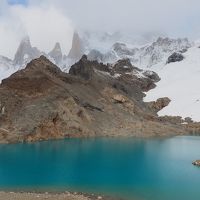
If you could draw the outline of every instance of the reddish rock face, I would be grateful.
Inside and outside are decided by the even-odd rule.
[[[82,56],[84,51],[82,42],[77,32],[74,32],[72,43],[72,46],[70,51],[68,55],[68,58],[75,60],[79,60]]]

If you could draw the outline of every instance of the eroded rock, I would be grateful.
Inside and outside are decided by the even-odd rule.
[[[168,97],[163,97],[165,98],[160,98],[155,101],[151,102],[149,102],[147,103],[150,109],[154,111],[156,113],[163,109],[164,107],[168,106],[171,101]]]

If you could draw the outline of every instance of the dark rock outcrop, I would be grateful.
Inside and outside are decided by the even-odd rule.
[[[94,74],[94,69],[95,69],[93,65],[92,66],[93,62],[88,62],[87,57],[85,54],[84,56],[82,56],[81,60],[70,68],[69,73],[70,74],[76,76],[78,76],[84,79],[84,80],[88,80],[93,78],[92,77]]]
[[[177,52],[174,53],[170,56],[168,57],[167,64],[174,62],[179,62],[183,60],[184,58],[184,56],[180,53],[175,53]]]

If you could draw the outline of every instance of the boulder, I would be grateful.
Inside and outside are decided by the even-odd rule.
[[[200,168],[200,160],[197,160],[192,163],[192,164],[196,166],[199,166]]]
[[[126,97],[120,94],[117,94],[113,96],[113,100],[117,103],[125,103],[127,101]]]

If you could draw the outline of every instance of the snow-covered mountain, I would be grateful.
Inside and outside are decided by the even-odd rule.
[[[136,47],[131,47],[124,43],[116,43],[112,46],[110,50],[105,53],[99,51],[94,49],[89,52],[88,58],[92,60],[97,60],[104,63],[111,62],[115,62],[120,59],[125,58],[129,58],[134,65],[140,68],[147,69],[147,68],[158,73],[161,79],[158,83],[156,88],[148,92],[145,101],[153,101],[161,97],[168,97],[171,99],[171,103],[161,111],[159,113],[160,116],[169,115],[175,116],[190,117],[196,121],[200,121],[200,89],[200,43],[194,43],[185,38],[181,39],[177,39],[163,38],[159,37],[155,42],[144,45],[146,46]]]
[[[156,100],[158,98],[167,96],[172,100],[170,104],[159,113],[161,115],[179,115],[185,117],[190,117],[200,122],[200,115],[198,111],[200,108],[200,94],[199,90],[200,80],[200,43],[194,43],[185,38],[181,39],[171,39],[167,37],[159,37],[152,42],[152,38],[138,42],[124,37],[119,33],[110,34],[84,33],[79,34],[75,31],[72,43],[72,47],[67,57],[62,51],[59,43],[56,43],[53,49],[48,53],[42,52],[35,47],[32,47],[30,39],[27,37],[21,41],[16,53],[14,60],[12,60],[3,56],[0,56],[0,81],[20,69],[26,66],[29,61],[42,55],[44,55],[53,62],[60,67],[63,71],[68,72],[71,65],[78,61],[83,54],[87,54],[89,60],[97,60],[104,63],[114,63],[123,58],[129,58],[132,64],[137,67],[144,69],[149,69],[158,73],[161,79],[156,88],[147,93],[145,100],[146,101]]]
[[[116,43],[112,46],[110,50],[105,53],[103,53],[94,49],[90,51],[88,55],[89,59],[93,60],[97,60],[102,62],[105,63],[115,62],[120,59],[127,58],[129,58],[133,64],[142,68],[147,68],[162,62],[166,62],[167,59],[172,53],[177,52],[183,52],[185,51],[193,45],[185,38],[181,39],[177,39],[163,38],[159,37],[155,42],[139,47],[129,47],[127,44],[123,43]]]
[[[143,46],[147,44],[147,43],[151,43],[155,41],[159,36],[165,36],[161,33],[156,32],[138,33],[122,33],[118,31],[119,32],[110,32],[92,31],[79,31],[79,34],[82,41],[83,42],[86,54],[87,54],[93,49],[100,51],[102,53],[106,53],[109,51],[113,44],[118,43],[130,44],[128,45],[130,46]]]

